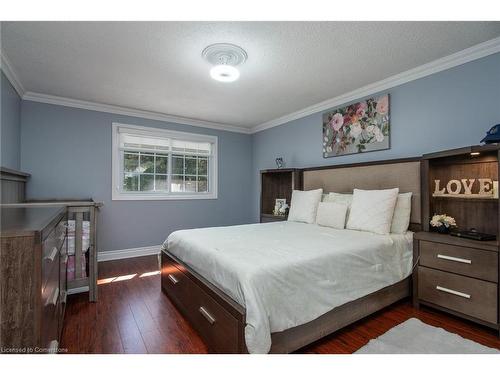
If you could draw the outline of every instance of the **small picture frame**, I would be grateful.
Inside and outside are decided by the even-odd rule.
[[[275,160],[276,164],[278,169],[282,169],[284,166],[284,161],[282,157],[277,157]]]
[[[275,201],[275,205],[273,213],[277,216],[285,216],[287,212],[288,206],[286,202],[286,199],[276,199]]]

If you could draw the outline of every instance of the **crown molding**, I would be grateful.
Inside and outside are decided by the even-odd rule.
[[[466,49],[412,69],[385,79],[365,86],[334,98],[326,100],[303,109],[261,124],[251,128],[251,132],[255,133],[284,124],[285,123],[344,104],[409,82],[421,78],[488,56],[500,52],[500,37],[481,43]]]
[[[25,90],[18,76],[9,60],[6,55],[4,51],[0,49],[0,53],[1,69],[20,97],[22,98],[25,93]]]
[[[168,122],[212,129],[239,133],[250,134],[251,130],[248,128],[244,128],[231,125],[212,122],[165,114],[161,113],[141,110],[119,106],[74,99],[27,91],[22,97],[23,100],[64,106],[83,109],[116,114],[153,120]]]
[[[117,114],[154,120],[181,124],[246,134],[253,134],[316,113],[330,109],[335,107],[421,78],[500,52],[500,37],[498,37],[471,47],[453,54],[365,86],[334,98],[326,100],[303,109],[258,125],[251,128],[247,128],[207,121],[124,107],[56,96],[28,91],[26,91],[12,65],[4,52],[0,48],[1,68],[5,75],[23,100],[59,105],[70,107]]]

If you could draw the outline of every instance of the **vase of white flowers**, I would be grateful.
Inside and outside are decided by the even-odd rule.
[[[445,214],[441,214],[443,215],[433,215],[432,220],[431,219],[430,224],[437,232],[445,234],[449,233],[451,228],[457,226],[454,218]]]

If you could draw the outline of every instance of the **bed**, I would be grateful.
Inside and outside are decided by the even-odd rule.
[[[412,233],[383,235],[351,230],[339,230],[316,225],[292,222],[271,223],[178,231],[171,234],[165,242],[162,251],[162,289],[205,340],[211,351],[222,353],[288,353],[300,348],[380,309],[410,295],[410,276],[412,268]],[[414,160],[374,163],[368,165],[304,170],[304,186],[306,190],[321,187],[328,191],[349,191],[350,186],[368,189],[391,187],[399,187],[401,191],[410,191],[414,193],[415,212],[412,212],[412,229],[419,224],[420,191],[419,162]]]

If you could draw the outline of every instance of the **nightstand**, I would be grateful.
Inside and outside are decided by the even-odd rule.
[[[413,273],[413,302],[416,307],[423,304],[499,330],[498,300],[499,253],[497,241],[476,241],[430,232],[419,232],[414,235],[414,261],[419,262]]]

